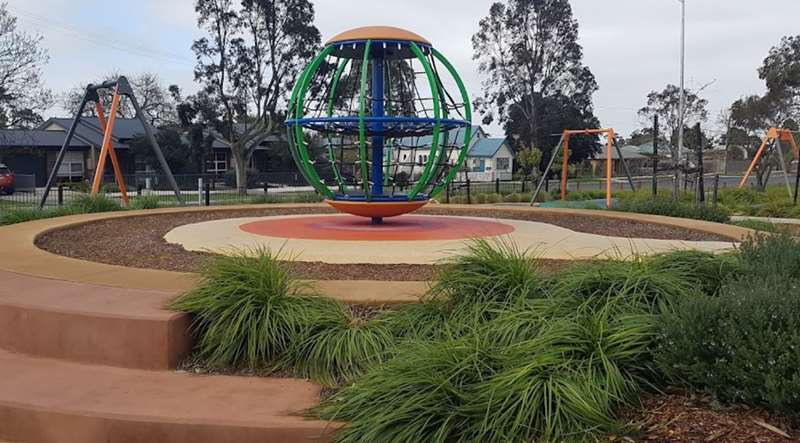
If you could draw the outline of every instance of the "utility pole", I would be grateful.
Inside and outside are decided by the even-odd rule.
[[[674,188],[674,194],[677,199],[679,192],[679,186],[680,168],[683,162],[684,138],[684,127],[685,109],[686,105],[685,100],[685,0],[679,0],[681,4],[681,37],[680,60],[680,84],[679,115],[678,142],[677,153],[678,157],[675,162],[676,169],[675,174],[676,178]]]
[[[658,185],[658,164],[659,160],[658,155],[658,138],[659,134],[658,119],[658,115],[655,115],[653,125],[653,172],[652,191],[654,199],[657,195]]]

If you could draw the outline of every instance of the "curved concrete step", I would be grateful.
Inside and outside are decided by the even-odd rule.
[[[143,369],[174,369],[192,348],[189,334],[190,318],[185,314],[166,311],[162,307],[175,295],[164,292],[115,288],[36,277],[4,271],[0,271],[0,348],[34,356],[56,358],[79,362]]]
[[[335,429],[330,423],[305,419],[297,414],[316,404],[319,397],[319,388],[309,382],[293,379],[215,376],[199,376],[186,373],[140,370],[79,364],[0,351],[0,440],[52,443],[69,442],[189,442],[193,443],[212,442],[300,442],[329,441]]]

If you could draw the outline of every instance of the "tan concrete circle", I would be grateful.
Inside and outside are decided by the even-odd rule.
[[[167,242],[179,245],[188,250],[228,254],[238,251],[253,251],[259,248],[268,248],[296,261],[321,262],[337,264],[355,263],[396,264],[436,264],[461,253],[468,247],[469,241],[459,240],[383,241],[315,240],[267,236],[245,232],[239,226],[265,219],[300,219],[308,215],[235,218],[209,221],[179,226],[164,235]],[[677,250],[691,249],[715,252],[726,251],[736,246],[733,242],[664,240],[614,237],[577,232],[547,223],[506,219],[493,219],[498,222],[512,226],[515,230],[510,234],[494,238],[503,241],[509,241],[522,250],[528,250],[540,258],[565,260],[598,259],[628,259],[633,257]],[[457,217],[479,221],[481,217]],[[327,217],[342,217],[328,213]],[[445,218],[430,215],[424,217]]]

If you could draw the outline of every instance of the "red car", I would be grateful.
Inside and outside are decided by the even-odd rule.
[[[15,175],[5,164],[0,164],[0,194],[6,194],[10,195],[14,193],[15,189]]]

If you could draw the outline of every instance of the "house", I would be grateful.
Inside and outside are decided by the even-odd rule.
[[[633,175],[638,175],[646,173],[650,173],[647,168],[652,166],[652,145],[650,145],[649,155],[647,155],[647,147],[643,145],[643,147],[632,145],[627,145],[620,148],[626,165],[629,171]],[[588,161],[592,177],[600,177],[605,176],[606,164],[608,157],[605,145],[600,152],[595,154]],[[625,176],[625,171],[617,149],[612,148],[611,152],[612,172],[612,176]]]
[[[503,181],[512,179],[513,171],[514,153],[506,138],[492,138],[479,126],[473,126],[466,160],[463,167],[455,180],[464,181],[468,178],[474,182],[494,181],[498,179]],[[392,153],[401,165],[399,170],[403,171],[417,179],[421,173],[430,155],[430,149],[432,142],[432,136],[402,139],[394,142],[395,148]],[[452,147],[449,153],[449,163],[454,164],[458,159],[464,135],[464,129],[454,129],[440,139],[440,143],[444,140],[448,140],[448,146]],[[413,149],[407,148],[414,145]]]
[[[73,119],[69,118],[51,118],[33,130],[0,130],[0,159],[18,174],[34,176],[36,185],[40,187],[45,185]],[[57,174],[59,181],[80,181],[89,179],[93,176],[103,139],[103,131],[97,117],[83,117],[80,121]],[[143,135],[144,129],[139,119],[117,118],[111,140],[120,161],[120,165],[124,174],[152,174],[156,165],[149,165],[144,160],[135,156],[130,147],[131,141]],[[210,150],[207,154],[201,171],[190,171],[194,173],[224,175],[232,168],[229,143],[220,137],[214,137]],[[251,160],[251,168],[261,172],[267,169],[266,150],[270,144],[286,143],[282,136],[272,136],[254,154]]]

